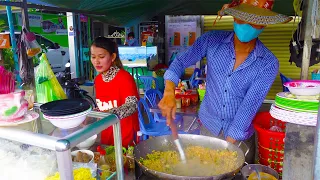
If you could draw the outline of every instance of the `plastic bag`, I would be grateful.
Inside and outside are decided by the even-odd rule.
[[[33,87],[34,81],[33,82],[34,77],[34,73],[33,69],[34,67],[32,64],[32,58],[29,58],[27,54],[26,40],[24,31],[22,31],[21,34],[18,45],[19,51],[18,49],[19,63],[19,74],[21,78],[22,82],[22,86],[25,85],[30,86],[28,85],[32,85]]]
[[[35,77],[36,85],[36,90],[37,102],[40,103],[45,103],[57,100],[67,99],[67,97],[63,89],[59,83],[52,70],[45,54],[46,53],[42,53],[40,60],[39,66],[36,69],[36,79]]]
[[[36,40],[36,37],[34,33],[28,32],[24,27],[23,29],[23,33],[22,35],[25,41],[26,48],[28,57],[31,58],[35,56],[41,52],[42,51],[41,47]]]
[[[273,126],[268,130],[275,132],[283,132],[283,130],[278,126]]]

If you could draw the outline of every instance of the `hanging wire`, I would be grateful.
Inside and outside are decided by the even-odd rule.
[[[317,38],[315,36],[316,34],[316,30],[317,24],[316,20],[317,22],[318,12],[318,7],[319,9],[318,4],[318,0],[314,0],[313,7],[312,5],[313,9],[312,10],[311,23],[313,27],[313,31],[312,36],[313,38]]]
[[[295,28],[296,22],[297,17],[299,17],[296,10],[295,11],[294,20],[292,32],[292,39],[293,43],[295,41],[294,38],[294,33],[297,29],[296,39],[296,43],[301,47],[300,40],[301,28],[302,24],[301,23],[299,24],[298,22],[298,26],[300,27]],[[301,7],[303,0],[299,0],[298,9],[301,8]]]

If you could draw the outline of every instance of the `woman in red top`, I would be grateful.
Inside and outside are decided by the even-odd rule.
[[[122,142],[123,147],[128,147],[129,145],[133,145],[134,138],[139,128],[137,109],[137,104],[139,97],[134,79],[128,72],[123,69],[123,66],[119,58],[118,47],[116,43],[109,39],[104,37],[99,37],[94,40],[90,50],[91,54],[91,62],[99,74],[95,79],[96,100],[99,110],[102,111],[116,114],[121,120]],[[114,145],[112,126],[101,132],[101,144]]]

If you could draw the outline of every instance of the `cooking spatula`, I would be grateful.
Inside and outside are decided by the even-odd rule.
[[[170,126],[172,133],[173,141],[177,148],[180,155],[181,161],[184,163],[186,163],[186,157],[180,141],[178,135],[177,127],[175,123],[173,121]]]

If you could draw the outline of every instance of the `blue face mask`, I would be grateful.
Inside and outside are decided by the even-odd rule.
[[[248,42],[256,38],[261,34],[264,29],[265,28],[259,29],[257,29],[248,24],[239,24],[235,22],[234,23],[234,29],[235,33],[240,41],[243,42]]]

